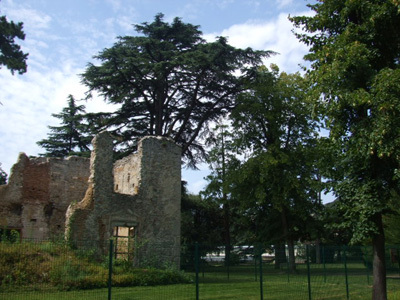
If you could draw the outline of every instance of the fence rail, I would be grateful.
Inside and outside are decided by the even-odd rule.
[[[372,291],[372,252],[370,247],[299,245],[294,249],[295,256],[293,260],[288,258],[289,251],[283,248],[279,256],[260,246],[251,246],[219,247],[193,244],[189,251],[182,251],[182,271],[167,265],[161,270],[153,267],[150,261],[148,267],[134,268],[130,261],[119,258],[114,253],[115,245],[113,240],[107,242],[108,253],[99,253],[93,247],[94,243],[87,243],[87,247],[74,248],[62,242],[42,242],[18,241],[0,243],[0,299],[14,300],[37,299],[166,299],[309,299],[370,299]],[[399,247],[388,247],[386,252],[388,299],[400,299],[400,274]]]

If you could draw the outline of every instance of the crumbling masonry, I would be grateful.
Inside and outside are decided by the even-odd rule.
[[[93,150],[89,165],[89,159],[72,157],[66,159],[48,158],[36,158],[30,159],[24,154],[20,154],[18,162],[13,166],[8,185],[0,186],[0,226],[18,230],[22,237],[43,240],[63,235],[69,240],[79,246],[90,242],[102,252],[106,248],[107,240],[114,237],[117,253],[121,258],[133,258],[136,264],[147,263],[165,263],[179,266],[180,246],[181,153],[181,149],[169,139],[161,137],[146,137],[139,141],[138,152],[113,163],[113,148],[112,139],[106,131],[93,138]]]

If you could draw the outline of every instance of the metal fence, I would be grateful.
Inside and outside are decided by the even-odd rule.
[[[311,245],[297,245],[294,250],[294,259],[291,265],[287,248],[282,249],[279,259],[271,249],[258,246],[227,246],[185,245],[182,252],[182,270],[177,270],[170,266],[165,266],[162,270],[151,267],[133,268],[131,262],[120,257],[115,252],[115,243],[111,239],[106,246],[107,253],[98,253],[91,242],[76,249],[63,242],[40,242],[28,241],[0,242],[0,299],[34,299],[153,299],[316,299],[371,299],[372,287],[372,247],[343,247]],[[386,254],[388,299],[400,299],[400,274],[399,247],[388,247]]]
[[[249,299],[371,299],[372,289],[372,247],[363,247],[335,246],[297,245],[294,250],[294,266],[290,265],[287,247],[279,263],[273,252],[269,254],[268,249],[250,246],[231,247],[230,259],[226,258],[225,251],[226,247],[220,247],[219,251],[209,252],[199,260],[199,290],[200,298],[213,299],[207,292],[213,293],[207,288],[207,284],[220,283],[219,291],[223,294],[235,296],[231,289],[236,289],[238,294],[243,289],[254,289],[247,292]],[[400,274],[399,247],[387,247],[386,255],[388,299],[400,299]],[[253,279],[254,285],[241,285],[245,280],[249,282]],[[201,245],[198,252],[201,253]]]

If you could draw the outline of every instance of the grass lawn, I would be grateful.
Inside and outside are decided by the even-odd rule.
[[[199,298],[212,300],[227,299],[260,299],[260,293],[259,270],[252,264],[229,267],[229,276],[227,268],[221,265],[211,265],[202,266],[199,276]],[[275,270],[272,265],[264,264],[263,269],[263,291],[264,299],[279,300],[308,300],[308,282],[307,269],[305,265],[298,265],[296,273],[288,274],[285,269]],[[346,282],[343,264],[330,264],[325,267],[321,265],[311,265],[311,287],[312,299],[341,300],[346,299]],[[174,300],[195,299],[196,294],[195,283],[181,284],[150,286],[126,287],[113,287],[112,292],[112,299],[119,300],[132,300],[137,299],[144,300],[163,299]],[[24,291],[18,287],[9,292],[5,291],[0,292],[0,300],[86,300],[107,299],[108,290],[104,288],[96,289],[65,291],[58,291],[56,287],[48,288],[39,285],[27,287],[31,291]],[[357,263],[351,263],[347,265],[349,299],[371,299],[372,285],[372,275],[368,272],[363,264]],[[400,278],[398,270],[387,276],[388,300],[400,300]]]
[[[200,299],[218,300],[221,299],[260,299],[260,289],[259,282],[252,280],[243,281],[243,277],[232,274],[229,281],[221,274],[206,274],[199,286],[199,291]],[[113,288],[112,293],[112,299],[121,300],[132,300],[136,299],[145,300],[161,299],[178,300],[195,299],[195,284],[178,284],[174,285],[147,287],[137,287]],[[275,275],[265,274],[263,287],[264,295],[264,299],[279,300],[301,300],[308,299],[308,292],[307,277],[302,275],[293,275],[289,277],[289,283],[287,275]],[[47,292],[40,291],[32,292],[22,292],[0,293],[0,300],[84,300],[107,299],[108,292],[107,289],[96,289],[94,290],[61,292],[57,291]],[[314,278],[312,281],[312,299],[342,300],[346,298],[346,287],[342,277],[328,276],[325,283],[324,278]],[[366,276],[349,276],[349,291],[350,299],[371,299],[371,286],[366,283]],[[400,279],[388,279],[388,300],[400,300]]]

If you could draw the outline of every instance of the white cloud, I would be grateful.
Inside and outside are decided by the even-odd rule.
[[[33,70],[21,76],[12,76],[8,70],[2,69],[0,72],[0,82],[2,82],[2,92],[0,101],[4,104],[0,108],[0,124],[4,124],[0,127],[0,160],[2,167],[8,174],[11,167],[16,161],[19,152],[26,152],[27,155],[36,155],[45,151],[35,144],[36,142],[46,137],[49,132],[48,125],[59,126],[59,120],[51,116],[51,114],[60,112],[62,108],[66,106],[68,94],[72,94],[77,99],[82,99],[87,88],[81,84],[78,74],[83,72],[83,70],[74,68],[73,63],[66,61],[62,64],[60,69],[53,69],[46,72],[40,72]],[[99,97],[95,97],[92,101],[83,104],[87,107],[87,111],[110,111],[110,107],[102,101]]]
[[[48,15],[42,12],[40,12],[27,6],[22,6],[16,5],[12,3],[5,12],[8,19],[13,21],[17,23],[22,21],[24,24],[24,29],[29,28],[29,30],[38,35],[42,34],[42,30],[49,28],[52,18]]]
[[[219,33],[208,34],[204,37],[209,41],[214,41],[216,36],[223,36],[228,37],[228,43],[235,47],[242,48],[251,47],[258,50],[270,50],[280,53],[264,61],[267,65],[274,63],[278,65],[282,71],[291,72],[300,71],[296,65],[301,63],[303,57],[308,51],[307,47],[298,41],[292,32],[293,27],[291,22],[288,19],[288,13],[280,13],[279,16],[271,21],[265,21],[251,20],[245,23],[233,25]]]
[[[35,143],[48,135],[48,125],[58,125],[58,119],[51,117],[51,113],[58,113],[66,104],[67,98],[70,93],[77,99],[83,98],[86,88],[81,84],[79,75],[84,71],[85,65],[91,58],[105,47],[110,47],[118,35],[132,34],[132,24],[143,22],[139,17],[147,14],[146,10],[141,10],[139,4],[146,1],[127,1],[121,6],[121,0],[106,0],[109,4],[99,3],[106,8],[119,14],[106,13],[102,14],[88,12],[82,19],[72,17],[59,11],[49,10],[39,11],[39,7],[27,1],[1,0],[1,13],[6,15],[11,20],[24,22],[24,29],[27,39],[21,43],[25,52],[29,52],[27,74],[12,76],[6,68],[0,70],[1,91],[0,100],[3,104],[0,108],[0,161],[4,170],[9,174],[9,168],[15,163],[20,151],[25,151],[29,156],[44,152]],[[290,72],[295,71],[293,65],[299,63],[306,51],[304,46],[298,42],[291,32],[292,26],[287,19],[287,14],[280,14],[269,22],[254,20],[232,26],[222,31],[206,36],[213,41],[216,36],[229,36],[229,43],[236,47],[252,47],[256,49],[273,50],[282,54],[265,61],[267,65],[274,61],[285,71]],[[200,20],[204,14],[204,7],[217,9],[233,7],[240,0],[221,0],[217,2],[209,0],[192,0],[172,8],[173,12],[167,10],[165,14],[172,17],[183,16],[185,21]],[[209,174],[206,166],[200,171],[183,171],[184,178],[188,180],[190,193],[198,193],[207,183],[202,179]],[[91,101],[84,103],[88,111],[111,111],[110,107],[103,102],[100,97],[96,97]],[[258,0],[246,0],[250,11],[258,10],[263,2]],[[277,5],[290,5],[291,1],[283,0],[276,1]],[[99,5],[97,1],[92,4]]]

